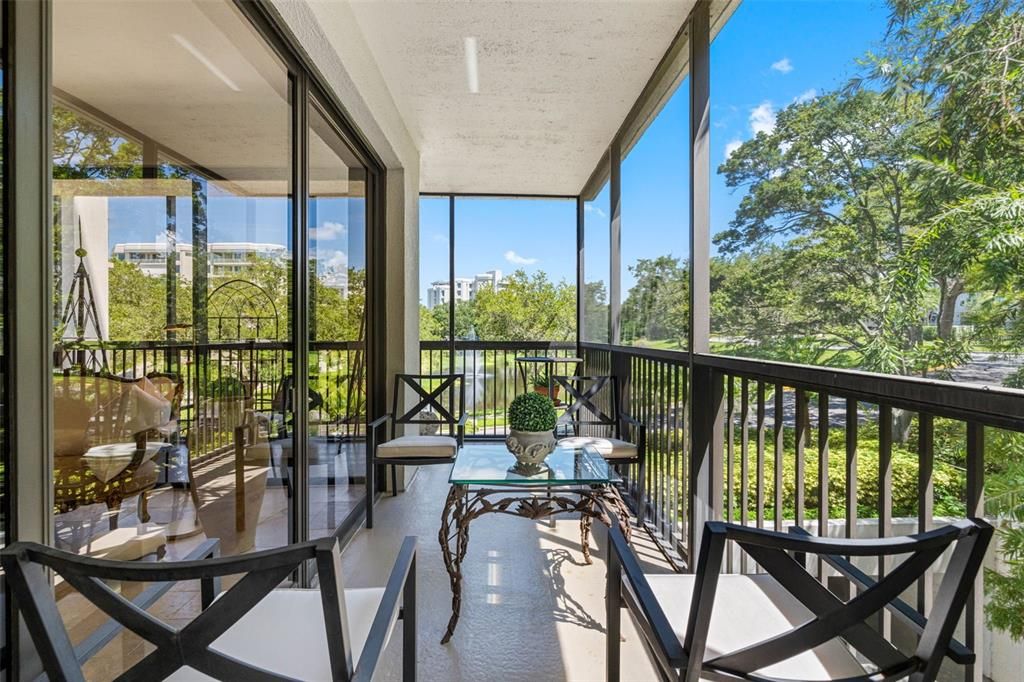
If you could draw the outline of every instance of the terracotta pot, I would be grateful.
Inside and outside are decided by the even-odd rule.
[[[546,386],[534,386],[534,392],[550,397],[555,404],[559,404],[560,386],[556,385],[553,388],[553,396],[549,394],[548,387]]]

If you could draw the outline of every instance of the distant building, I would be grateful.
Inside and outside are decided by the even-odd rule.
[[[213,242],[208,244],[208,273],[210,277],[227,277],[240,275],[253,265],[252,256],[273,260],[281,260],[287,256],[286,247],[279,244],[247,242]],[[166,243],[152,242],[150,243],[121,243],[114,246],[112,253],[112,258],[137,265],[148,276],[166,276],[166,263],[169,251]],[[178,274],[186,280],[191,280],[193,273],[193,244],[176,244],[175,249],[178,256]]]
[[[455,279],[455,301],[467,301],[473,299],[481,290],[488,289],[492,291],[499,291],[503,285],[503,276],[501,270],[492,270],[477,275],[471,278],[464,277]],[[428,309],[443,305],[447,305],[451,299],[450,285],[449,281],[439,280],[431,283],[426,292],[426,305]]]
[[[952,324],[955,326],[960,326],[964,324],[963,317],[976,294],[970,293],[962,293],[955,299],[953,314],[953,320]],[[936,308],[927,313],[926,324],[933,325],[938,323],[939,312]]]

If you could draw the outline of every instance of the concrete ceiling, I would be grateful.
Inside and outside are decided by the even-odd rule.
[[[421,190],[427,192],[578,194],[694,4],[693,0],[555,1],[544,2],[497,0],[430,1],[353,2],[353,12],[394,100],[421,154]],[[464,44],[467,36],[477,40],[479,93],[469,92]],[[323,19],[324,33],[331,39],[332,25]]]

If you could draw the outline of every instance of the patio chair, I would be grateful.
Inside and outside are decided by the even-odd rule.
[[[559,440],[560,444],[572,447],[590,446],[617,468],[621,465],[637,464],[637,500],[645,500],[646,460],[646,426],[621,409],[619,386],[616,376],[552,376],[553,381],[566,391],[568,407],[559,419],[558,425],[570,427],[573,435]],[[598,431],[602,435],[595,435],[587,431]],[[639,512],[638,517],[643,518],[643,513]]]
[[[718,522],[706,522],[695,574],[646,575],[615,523],[610,527],[607,584],[607,679],[619,680],[621,611],[623,604],[634,614],[643,637],[664,677],[671,680],[812,680],[877,681],[909,678],[914,682],[934,681],[944,656],[960,664],[974,663],[975,653],[951,638],[981,565],[994,529],[982,520],[961,520],[939,529],[911,536],[858,540],[813,537],[797,526],[783,533]],[[951,547],[951,553],[935,602],[926,619],[898,597],[918,580]],[[908,656],[898,650],[868,623],[883,609],[890,610],[893,618],[919,634],[916,651]],[[802,559],[812,553],[847,578],[856,589],[850,601],[842,601],[803,566]],[[750,575],[720,574],[728,540],[732,540],[766,572]],[[853,566],[848,557],[875,557],[909,555],[877,581]]]
[[[373,528],[373,495],[376,488],[375,471],[377,464],[391,465],[392,494],[397,496],[397,465],[415,466],[452,463],[463,444],[466,420],[464,374],[438,375],[396,374],[394,384],[392,412],[381,416],[368,425],[368,436],[366,486],[367,510],[366,527]],[[396,426],[413,424],[430,426],[438,430],[447,424],[448,436],[435,433],[396,436]],[[406,387],[415,392],[420,399],[412,408],[399,415],[399,409]],[[377,431],[389,421],[391,422],[390,439],[385,442],[377,441]],[[435,385],[428,389],[428,382]]]
[[[385,588],[345,589],[342,582],[338,539],[328,538],[239,556],[176,562],[123,562],[83,558],[34,543],[16,542],[0,552],[7,581],[50,680],[84,681],[85,677],[47,580],[47,568],[63,576],[82,596],[123,626],[156,647],[121,675],[121,679],[148,680],[244,679],[253,680],[370,680],[398,619],[402,619],[403,679],[416,679],[415,538],[405,538]],[[203,611],[180,630],[138,608],[106,582],[155,583],[198,580],[202,583]],[[316,564],[320,589],[278,588],[302,563]],[[215,599],[221,576],[243,576]]]

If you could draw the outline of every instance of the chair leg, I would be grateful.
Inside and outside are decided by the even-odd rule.
[[[609,542],[606,582],[606,682],[619,682],[621,671],[621,571],[618,558],[614,553]]]
[[[391,465],[391,476],[392,496],[396,497],[398,492],[397,489],[397,465]]]
[[[403,591],[403,607],[402,611],[403,627],[403,682],[415,682],[417,674],[416,666],[417,644],[416,603],[416,559],[413,558]]]

